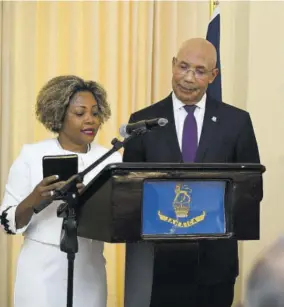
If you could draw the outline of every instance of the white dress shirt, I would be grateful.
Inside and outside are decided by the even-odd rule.
[[[185,104],[179,100],[176,96],[174,92],[172,94],[173,105],[174,117],[177,135],[178,140],[180,148],[181,151],[182,149],[182,138],[184,123],[185,119],[187,115],[188,114],[184,108]],[[198,143],[199,143],[202,130],[205,111],[206,101],[206,95],[205,93],[201,100],[197,103],[196,104],[196,108],[194,112],[194,114],[197,124],[198,139]]]

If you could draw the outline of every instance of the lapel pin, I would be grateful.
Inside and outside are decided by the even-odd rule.
[[[217,122],[217,117],[214,116],[210,119],[214,122]]]

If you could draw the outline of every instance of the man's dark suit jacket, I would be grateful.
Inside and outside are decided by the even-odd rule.
[[[215,100],[207,96],[205,112],[202,131],[195,161],[199,163],[260,163],[258,148],[250,116],[247,112],[232,106]],[[165,127],[161,127],[134,139],[126,145],[123,157],[123,162],[183,162],[182,156],[177,137],[174,118],[172,95],[170,94],[167,98],[144,109],[132,114],[130,118],[130,122],[134,122],[147,119],[158,118],[167,118],[169,122]],[[238,252],[236,240],[200,241],[198,249],[198,262],[199,266],[198,279],[200,283],[208,284],[220,282],[233,281],[238,274]]]

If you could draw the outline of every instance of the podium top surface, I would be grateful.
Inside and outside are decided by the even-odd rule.
[[[132,163],[126,162],[128,163],[115,163],[109,164],[101,171],[126,170],[159,170],[200,170],[207,171],[205,170],[235,171],[239,171],[243,170],[250,171],[257,171],[262,173],[266,171],[265,166],[260,164],[246,163],[154,163],[144,162],[136,163]]]

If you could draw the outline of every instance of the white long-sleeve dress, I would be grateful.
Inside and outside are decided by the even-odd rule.
[[[46,155],[60,155],[72,153],[62,148],[56,139],[50,139],[37,143],[24,145],[19,156],[14,162],[10,170],[3,201],[0,209],[1,223],[6,232],[13,234],[20,233],[24,234],[24,242],[18,260],[14,296],[14,307],[61,307],[66,306],[67,288],[67,254],[60,251],[60,239],[62,219],[57,217],[57,208],[61,201],[55,201],[38,214],[34,214],[29,224],[21,229],[16,229],[15,220],[15,213],[17,205],[28,196],[43,178],[42,165],[42,158]],[[78,237],[79,251],[76,255],[74,271],[74,284],[73,307],[106,307],[107,293],[105,263],[103,252],[103,242],[86,239]],[[80,172],[108,151],[107,149],[92,142],[89,152],[84,154],[78,153],[78,169]],[[85,176],[83,183],[86,185],[107,164],[121,162],[121,157],[120,153],[115,153]]]

